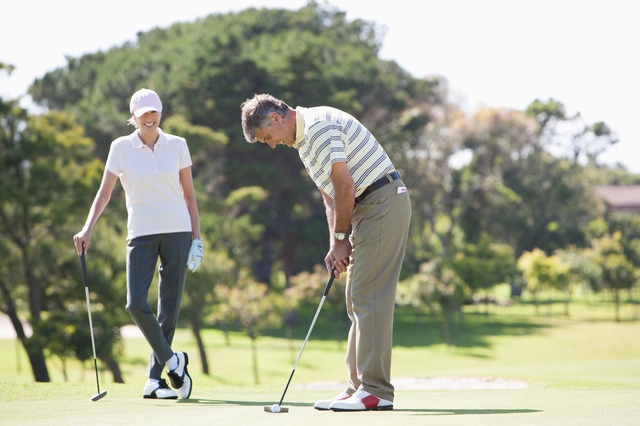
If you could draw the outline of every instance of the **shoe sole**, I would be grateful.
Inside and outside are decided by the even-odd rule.
[[[146,399],[161,399],[159,400],[169,399],[173,400],[178,399],[178,396],[173,397],[159,398],[157,396],[151,395],[144,395],[143,398]]]
[[[346,412],[367,411],[388,411],[393,410],[393,405],[389,406],[375,407],[370,408],[360,409],[348,409],[334,408],[330,408],[331,411],[342,412]]]

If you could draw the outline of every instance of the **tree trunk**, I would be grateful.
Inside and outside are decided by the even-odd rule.
[[[43,349],[39,345],[35,345],[33,339],[27,338],[22,324],[18,316],[14,301],[9,291],[4,282],[0,282],[0,291],[5,302],[3,309],[9,317],[11,321],[17,336],[27,353],[32,369],[35,382],[50,382],[50,378],[46,364]]]
[[[285,337],[288,343],[290,358],[292,364],[295,360],[295,350],[293,345],[292,332],[292,328],[289,324],[285,324]]]
[[[226,322],[222,322],[220,325],[221,328],[223,332],[225,344],[225,346],[229,347],[231,346],[230,341],[228,330],[228,327]]]
[[[200,356],[202,365],[202,371],[205,375],[209,375],[209,367],[205,348],[201,334],[201,328],[198,314],[195,309],[191,309],[190,323],[192,331],[196,340],[199,351]]]
[[[614,289],[615,310],[615,318],[616,322],[620,322],[619,303],[619,291],[618,289]]]
[[[461,329],[464,330],[466,329],[466,326],[464,313],[461,305],[458,305],[456,308],[458,315],[460,326]]]
[[[23,343],[32,367],[32,369],[34,376],[34,380],[37,382],[50,382],[50,378],[48,372],[45,360],[44,354],[41,348],[33,348],[33,345],[28,342],[32,339],[27,339]]]
[[[448,308],[443,307],[443,334],[445,342],[447,346],[451,346],[451,340],[450,323],[449,318],[450,320],[450,309]]]
[[[257,348],[257,344],[256,340],[258,340],[254,337],[249,337],[251,338],[252,360],[253,364],[254,382],[255,385],[259,385],[258,363]]]
[[[113,383],[124,383],[119,365],[117,361],[108,355],[97,356],[109,369],[113,375]]]

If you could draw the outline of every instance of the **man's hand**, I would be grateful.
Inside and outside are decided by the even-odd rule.
[[[340,278],[340,273],[346,272],[350,262],[350,257],[352,250],[351,244],[348,238],[342,241],[335,241],[331,246],[330,250],[325,258],[325,264],[329,273],[334,269],[336,270],[335,275],[336,280]]]
[[[202,261],[204,254],[203,243],[203,239],[193,239],[188,256],[187,263],[188,269],[194,272],[198,269]]]

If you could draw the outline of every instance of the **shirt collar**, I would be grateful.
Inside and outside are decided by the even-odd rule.
[[[143,147],[145,145],[140,138],[139,134],[138,133],[136,129],[131,135],[131,140],[132,146],[134,149],[138,149]],[[162,130],[162,129],[158,128],[160,134],[158,139],[156,143],[156,145],[167,145],[168,143],[166,136]]]
[[[307,108],[301,107],[296,107],[296,137],[295,142],[293,147],[298,148],[299,143],[303,141],[304,137],[305,122],[304,115],[305,111],[306,113]]]

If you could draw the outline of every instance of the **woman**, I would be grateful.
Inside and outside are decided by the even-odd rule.
[[[171,346],[176,327],[188,269],[196,272],[203,257],[203,241],[200,234],[198,210],[192,180],[190,155],[185,139],[165,133],[159,128],[163,103],[153,90],[141,89],[132,96],[130,104],[131,117],[129,123],[137,128],[132,134],[116,139],[111,145],[102,181],[82,231],[73,237],[78,254],[89,249],[92,229],[110,199],[113,188],[118,176],[125,191],[128,216],[127,273],[127,310],[153,349],[147,371],[148,379],[144,387],[144,398],[174,399],[189,398],[193,386],[187,370],[188,358],[186,353],[172,351]],[[147,300],[158,257],[160,257],[157,319],[153,314]],[[173,390],[161,376],[166,365]]]

